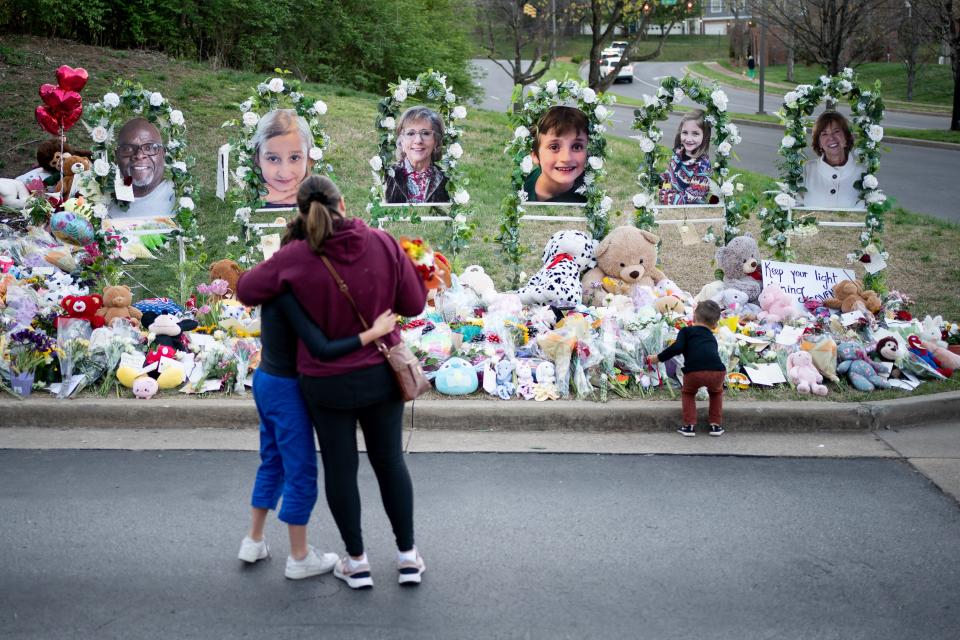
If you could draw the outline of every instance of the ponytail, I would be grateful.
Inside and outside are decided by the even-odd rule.
[[[313,251],[322,254],[324,241],[334,232],[336,226],[344,217],[337,207],[342,199],[341,192],[331,180],[323,176],[310,176],[300,184],[297,197],[299,215],[287,225],[287,230],[281,244],[298,239],[306,240]]]

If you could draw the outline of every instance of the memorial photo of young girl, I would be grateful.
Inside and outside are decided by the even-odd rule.
[[[659,194],[659,203],[665,205],[695,205],[708,203],[711,173],[711,161],[709,155],[711,127],[705,119],[705,113],[701,110],[695,110],[683,115],[673,146],[674,150],[666,171],[660,174],[662,184]]]
[[[582,193],[583,179],[588,157],[588,119],[582,111],[573,107],[555,106],[548,110],[538,122],[534,134],[531,156],[537,166],[525,181],[524,187],[529,203],[543,202],[585,204],[586,196]]]
[[[266,113],[258,122],[256,131],[252,139],[257,170],[264,184],[265,192],[264,198],[267,208],[283,208],[297,206],[297,192],[301,183],[309,174],[313,164],[308,154],[314,143],[312,132],[306,120],[292,109],[278,109]]]

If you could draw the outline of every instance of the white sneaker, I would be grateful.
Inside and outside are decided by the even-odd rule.
[[[259,541],[254,540],[248,536],[245,536],[241,544],[238,555],[239,560],[249,563],[254,563],[259,560],[269,557],[269,549],[264,539]]]
[[[285,577],[293,580],[297,580],[328,573],[333,569],[338,559],[336,553],[324,553],[318,554],[313,546],[308,546],[308,554],[301,560],[296,560],[288,555],[285,572]]]
[[[369,563],[365,562],[352,569],[349,556],[345,556],[337,561],[333,573],[335,577],[346,582],[351,589],[368,589],[373,587],[371,572]]]
[[[398,561],[398,570],[399,574],[398,581],[402,586],[406,584],[415,585],[421,584],[422,575],[425,571],[425,564],[422,557],[420,556],[419,551],[414,548],[415,554],[415,560],[412,561],[408,560]]]

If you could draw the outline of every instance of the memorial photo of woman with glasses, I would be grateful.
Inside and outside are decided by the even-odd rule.
[[[111,219],[157,217],[165,217],[171,215],[174,209],[175,194],[172,181],[165,178],[165,150],[159,129],[145,118],[132,118],[119,130],[114,157],[119,175],[125,186],[130,188],[122,199],[129,205],[122,208],[117,200],[111,204],[108,215]]]
[[[396,130],[398,162],[386,169],[385,203],[392,204],[447,203],[451,200],[446,190],[447,178],[434,164],[442,155],[444,128],[442,120],[436,112],[423,106],[416,106],[408,109],[400,116]]]

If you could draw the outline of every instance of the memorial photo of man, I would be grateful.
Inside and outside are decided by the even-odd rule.
[[[108,215],[112,218],[164,217],[171,215],[174,209],[175,194],[172,181],[164,178],[165,160],[165,150],[159,130],[147,120],[142,118],[134,118],[129,121],[119,130],[114,157],[120,176],[132,189],[134,199],[125,210],[116,201],[111,205]]]

